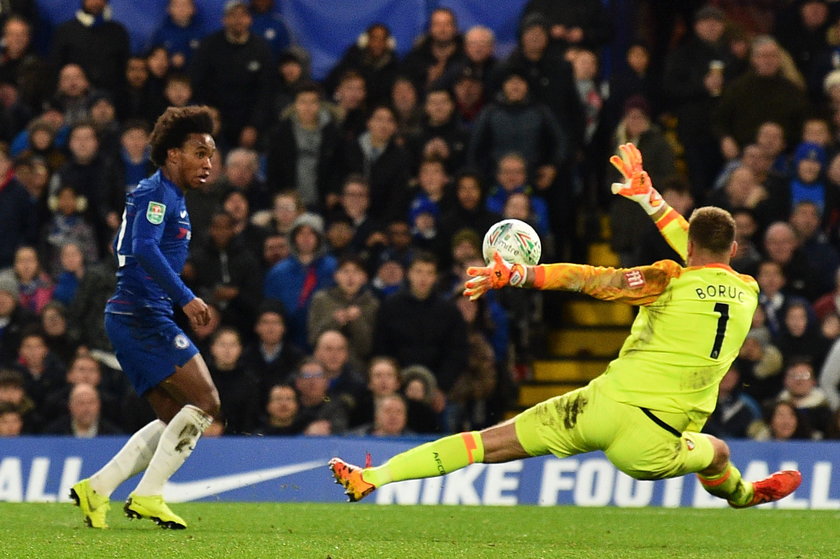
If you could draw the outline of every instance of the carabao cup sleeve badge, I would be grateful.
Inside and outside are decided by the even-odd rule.
[[[147,220],[151,223],[155,225],[159,225],[163,222],[166,208],[166,205],[158,202],[150,201],[147,210],[146,214]]]

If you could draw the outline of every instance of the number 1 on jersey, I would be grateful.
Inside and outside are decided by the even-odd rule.
[[[714,311],[720,314],[718,321],[716,334],[710,357],[714,359],[718,359],[723,342],[729,317],[729,304],[717,302],[714,307]]]

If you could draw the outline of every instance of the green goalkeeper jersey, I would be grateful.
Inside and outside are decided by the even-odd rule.
[[[617,358],[611,362],[603,375],[595,380],[606,395],[617,401],[651,409],[687,416],[689,429],[699,430],[715,407],[719,383],[736,357],[751,326],[753,315],[758,303],[759,286],[752,277],[735,272],[728,265],[718,264],[704,266],[684,267],[671,260],[663,260],[648,266],[620,269],[571,264],[550,264],[535,267],[535,286],[541,289],[561,289],[581,292],[603,300],[621,301],[640,306],[639,312]],[[666,240],[685,258],[688,224],[674,209],[667,207],[665,214],[656,223]]]
[[[716,406],[719,383],[736,357],[749,330],[758,301],[758,285],[751,277],[735,273],[727,266],[710,266],[687,268],[664,266],[673,270],[667,285],[659,296],[649,304],[642,305],[618,357],[610,363],[600,383],[605,393],[615,400],[655,410],[686,413],[695,428],[699,429]]]

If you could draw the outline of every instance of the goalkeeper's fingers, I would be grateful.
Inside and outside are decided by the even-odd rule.
[[[472,301],[477,299],[487,291],[490,289],[489,280],[486,276],[481,276],[477,278],[469,280],[465,283],[464,295],[468,297]]]
[[[622,157],[630,169],[634,174],[642,170],[642,156],[640,150],[632,143],[629,142],[624,144],[619,148],[622,154]]]
[[[475,277],[479,277],[483,276],[486,277],[491,275],[493,267],[491,266],[469,266],[466,271],[469,276]]]
[[[630,179],[629,169],[625,166],[625,162],[620,157],[616,155],[612,155],[609,160],[612,165],[621,173],[621,175],[627,179]]]

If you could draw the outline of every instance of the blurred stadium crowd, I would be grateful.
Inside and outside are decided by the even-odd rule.
[[[840,2],[821,0],[742,2],[677,2],[665,10],[641,0],[633,5],[633,42],[612,44],[616,24],[601,0],[530,0],[521,11],[517,48],[501,57],[489,27],[460,28],[454,11],[437,7],[407,55],[399,56],[387,25],[373,21],[321,81],[311,78],[308,57],[272,0],[226,1],[218,30],[205,35],[194,24],[195,0],[170,0],[166,17],[144,53],[131,52],[125,26],[111,18],[108,0],[82,0],[76,16],[55,28],[44,53],[32,48],[39,17],[34,0],[0,3],[0,436],[46,433],[80,436],[133,432],[151,419],[151,410],[123,381],[102,326],[103,309],[115,283],[111,244],[121,222],[125,193],[153,171],[146,142],[156,119],[166,107],[206,103],[217,114],[217,150],[211,181],[186,195],[194,234],[183,280],[212,307],[212,324],[190,333],[206,358],[220,393],[225,424],[213,424],[217,434],[312,435],[349,433],[390,436],[478,429],[501,420],[516,406],[517,381],[539,351],[532,334],[540,320],[540,294],[494,292],[473,303],[460,295],[466,266],[482,265],[481,240],[489,225],[506,216],[532,223],[543,239],[544,260],[585,261],[587,244],[607,237],[624,267],[674,257],[642,211],[610,195],[609,155],[628,140],[638,145],[655,186],[685,216],[697,205],[712,204],[731,210],[739,226],[735,270],[757,277],[762,300],[741,355],[721,385],[719,405],[706,429],[717,436],[768,439],[840,438],[840,36]],[[602,51],[608,46],[626,53],[624,63],[602,72]]]

